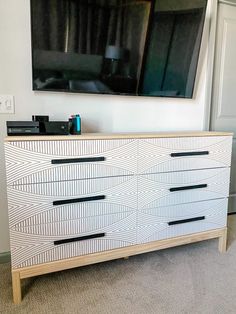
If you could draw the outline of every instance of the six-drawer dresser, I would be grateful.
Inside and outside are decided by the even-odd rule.
[[[9,220],[12,267],[13,291],[14,302],[18,304],[21,300],[21,279],[80,266],[104,261],[213,238],[219,238],[219,249],[223,252],[226,248],[227,203],[228,203],[232,141],[232,133],[198,132],[190,133],[114,134],[86,134],[78,136],[43,136],[7,137],[5,143]]]

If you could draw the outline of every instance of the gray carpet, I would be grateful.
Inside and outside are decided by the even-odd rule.
[[[10,264],[0,264],[0,313],[32,313],[36,314],[51,313],[110,314],[131,313],[140,314],[205,313],[209,314],[236,313],[236,216],[231,216],[229,220],[229,247],[226,254],[220,254],[217,249],[218,245],[217,240],[212,240],[132,257],[128,260],[123,259],[32,278],[23,281],[24,300],[19,306],[12,303]]]

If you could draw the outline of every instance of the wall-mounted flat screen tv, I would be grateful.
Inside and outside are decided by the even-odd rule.
[[[113,94],[168,97],[192,98],[193,94],[207,4],[207,0],[31,0],[32,59],[33,71],[33,89],[41,91],[56,91],[86,93]]]

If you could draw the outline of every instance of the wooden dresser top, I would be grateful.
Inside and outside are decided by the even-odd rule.
[[[233,133],[229,132],[216,132],[202,131],[194,132],[155,132],[145,133],[147,132],[141,133],[103,133],[84,133],[80,135],[53,135],[55,136],[48,135],[14,136],[7,136],[4,141],[6,142],[19,141],[34,141],[69,140],[85,140],[108,139],[127,139],[150,138],[169,138],[192,137],[198,137],[221,136],[233,136]]]

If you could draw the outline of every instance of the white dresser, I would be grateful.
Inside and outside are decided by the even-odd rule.
[[[21,300],[21,279],[60,270],[133,255],[179,245],[218,237],[220,251],[226,250],[226,239],[227,207],[229,190],[232,137],[232,133],[200,132],[198,133],[106,134],[87,134],[76,136],[7,137],[5,141],[9,218],[12,265],[13,290],[14,302],[18,304]]]

